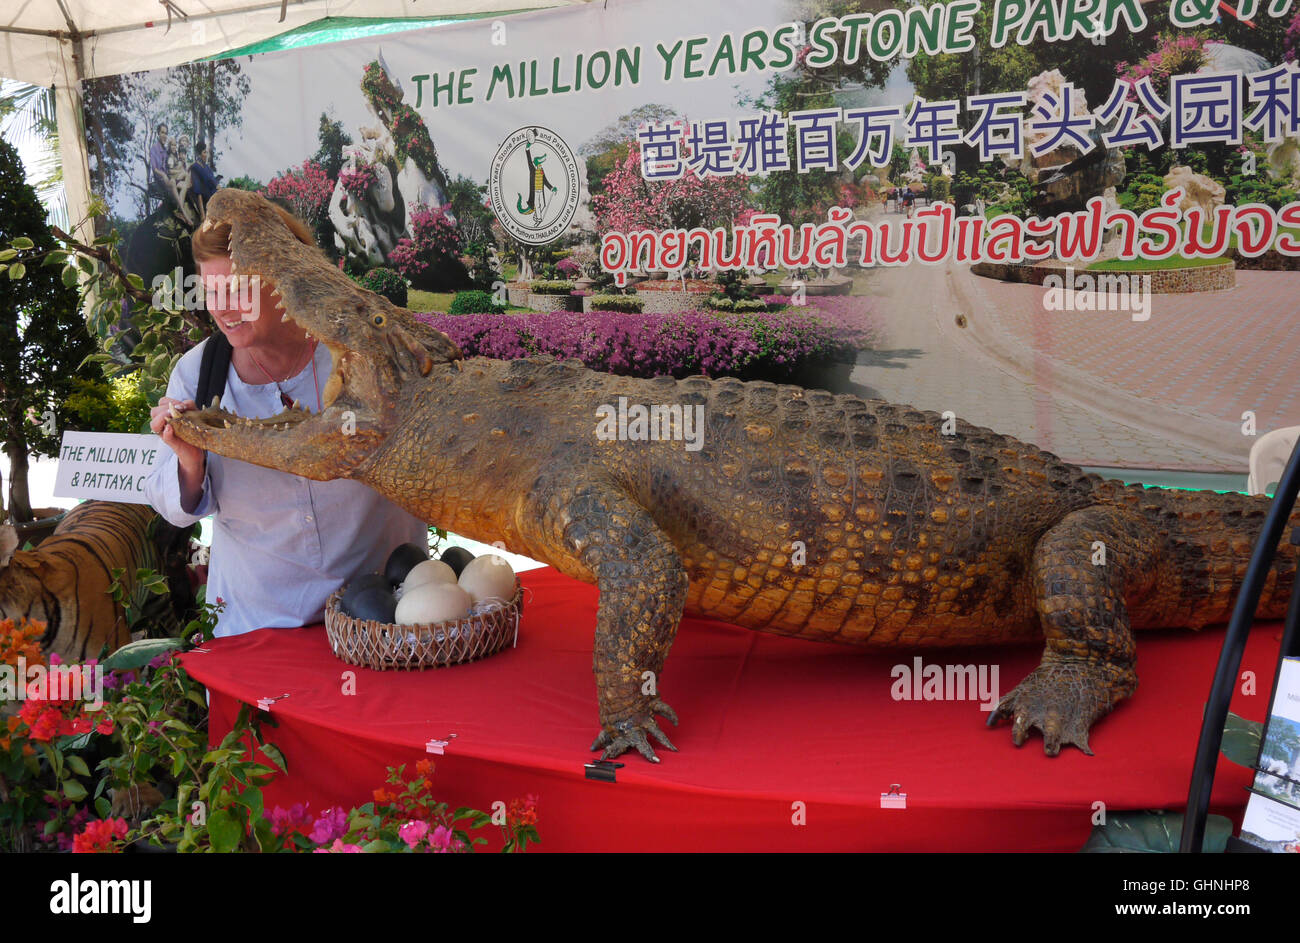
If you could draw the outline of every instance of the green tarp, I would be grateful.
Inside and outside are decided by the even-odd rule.
[[[227,51],[201,61],[209,61],[304,47],[324,43],[340,41],[484,18],[499,18],[518,11],[503,11],[494,13],[471,14],[454,16],[385,19],[354,17],[327,17],[256,43]]]

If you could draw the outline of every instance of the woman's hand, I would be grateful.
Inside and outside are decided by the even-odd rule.
[[[185,442],[178,437],[168,421],[173,409],[178,413],[197,408],[193,399],[184,401],[163,397],[151,411],[150,429],[177,455],[180,491],[183,507],[190,509],[196,506],[202,495],[203,482],[206,470],[206,451]]]

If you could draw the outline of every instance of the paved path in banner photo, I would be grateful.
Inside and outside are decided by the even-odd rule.
[[[861,352],[848,378],[853,392],[938,411],[951,410],[961,418],[1035,444],[1077,464],[1109,467],[1245,473],[1250,440],[1240,434],[1240,419],[1228,422],[1236,397],[1235,377],[1265,376],[1266,368],[1205,373],[1204,363],[1225,340],[1224,328],[1204,336],[1204,321],[1223,316],[1223,295],[1184,302],[1177,296],[1155,296],[1151,321],[1135,324],[1127,314],[1108,312],[1103,326],[1095,313],[1042,312],[1043,288],[1003,283],[971,274],[966,265],[884,267],[860,274],[856,293],[869,293],[881,328],[876,349]],[[1284,413],[1257,405],[1260,433],[1274,427],[1264,420]],[[1193,304],[1210,315],[1180,323],[1179,319]],[[1241,279],[1244,291],[1255,290],[1254,279]],[[966,314],[967,327],[956,325],[958,313]]]
[[[1224,291],[1161,294],[1152,296],[1149,321],[1135,322],[1127,311],[1078,312],[1045,310],[1043,288],[956,273],[989,330],[975,333],[982,345],[996,356],[1001,351],[1022,364],[1043,361],[1063,385],[1108,411],[1245,460],[1253,439],[1242,434],[1243,412],[1254,412],[1257,434],[1300,424],[1300,331],[1296,331],[1297,298],[1300,294],[1300,272],[1237,271],[1235,288]]]

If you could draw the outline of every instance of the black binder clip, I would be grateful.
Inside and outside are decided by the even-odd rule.
[[[601,759],[584,765],[586,779],[609,782],[616,782],[616,770],[622,768],[625,764]]]

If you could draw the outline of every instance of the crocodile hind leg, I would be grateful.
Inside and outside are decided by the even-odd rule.
[[[990,727],[1011,718],[1013,742],[1020,747],[1033,727],[1042,730],[1045,753],[1056,756],[1064,744],[1074,744],[1090,756],[1089,733],[1091,725],[1137,688],[1135,647],[1125,597],[1149,591],[1155,578],[1155,555],[1158,539],[1142,519],[1116,508],[1094,507],[1070,513],[1042,537],[1034,552],[1033,573],[1037,607],[1047,644],[1040,666],[1000,701],[987,720]]]
[[[599,598],[593,658],[602,730],[591,749],[603,749],[606,760],[633,748],[651,762],[659,762],[649,738],[669,749],[677,750],[656,724],[656,713],[677,724],[676,714],[657,694],[664,663],[678,627],[685,602],[688,579],[678,551],[648,513],[611,484],[586,484],[568,503],[563,516],[562,539],[597,580]]]

